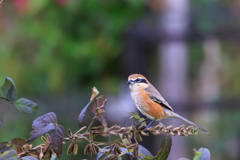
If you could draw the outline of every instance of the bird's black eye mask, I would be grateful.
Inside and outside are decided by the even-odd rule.
[[[137,78],[137,79],[133,81],[136,83],[146,83],[147,85],[147,81],[145,79],[141,78]]]

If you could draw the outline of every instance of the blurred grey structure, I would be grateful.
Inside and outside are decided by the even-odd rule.
[[[189,26],[189,0],[164,0],[165,9],[159,23],[159,29],[163,33],[163,40],[161,44],[159,44],[159,62],[161,62],[161,73],[159,78],[161,85],[161,89],[160,91],[165,98],[177,113],[184,116],[185,106],[187,102],[188,89],[187,82],[187,69],[188,49],[186,41],[187,34],[187,30]],[[187,153],[185,140],[181,137],[173,137],[173,144],[171,150],[171,154],[169,155],[169,159],[177,159],[180,157],[186,157]],[[179,124],[178,120],[174,119],[168,119],[169,123],[174,126],[178,126]]]

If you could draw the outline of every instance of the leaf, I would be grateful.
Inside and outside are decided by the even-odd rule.
[[[106,148],[110,148],[107,146],[100,149],[103,151],[106,151],[104,153],[100,152],[98,152],[96,160],[100,160],[98,159],[100,158],[110,150]],[[130,154],[131,155],[133,154],[126,149],[127,148],[120,147],[121,151],[122,149],[121,155]]]
[[[20,160],[20,158],[18,158],[18,156],[17,152],[13,149],[12,149],[8,151],[6,151],[2,154],[4,155],[0,157],[0,160]]]
[[[3,116],[0,112],[0,129],[3,123],[3,119],[4,120]]]
[[[207,160],[210,159],[210,154],[209,150],[207,149],[208,150],[206,153],[205,150],[205,148],[201,148],[197,151],[198,150],[194,149],[194,154],[195,155],[193,159],[194,160],[201,160],[199,159],[203,160]],[[204,158],[202,158],[202,157],[204,153],[206,154],[203,156],[207,156]]]
[[[86,111],[88,107],[92,105],[96,100],[96,97],[94,97],[84,108],[81,112],[78,117],[78,122],[80,129],[82,124],[82,123],[85,116]]]
[[[154,158],[148,155],[147,155],[142,158],[145,160],[152,160]]]
[[[133,118],[137,119],[138,121],[140,118],[140,117],[138,113],[136,112],[127,112],[127,114],[129,114],[133,116]]]
[[[25,98],[21,98],[19,99],[15,102],[15,106],[19,111],[30,114],[35,114],[39,107],[38,104],[35,103]]]
[[[41,116],[34,120],[32,126],[35,129],[30,133],[31,137],[28,140],[28,141],[32,141],[36,139],[38,137],[54,129],[57,124],[57,118],[55,113],[54,112],[50,112],[46,114],[42,116]]]
[[[141,118],[140,117],[139,122],[145,120],[145,118]],[[141,123],[141,125],[145,125],[146,127],[146,121],[145,121]]]
[[[99,93],[99,92],[96,87],[93,87],[92,90],[92,95],[90,99],[90,101],[94,99],[92,98],[95,98]]]
[[[10,149],[9,144],[8,142],[1,142],[0,145],[0,153],[6,152],[5,151]]]
[[[139,150],[138,148],[139,155],[142,155],[144,157],[148,155],[149,156],[152,158],[153,156],[146,148],[141,145],[139,145]]]
[[[154,157],[153,160],[163,160],[167,159],[168,156],[170,152],[172,144],[172,140],[171,136],[168,136],[162,135],[163,137],[161,144],[161,149],[158,153],[157,156]]]
[[[5,81],[3,85],[3,86],[0,87],[0,98],[4,99],[12,103],[13,104],[15,102],[16,98],[16,89],[14,83],[11,78],[7,77],[6,77]]]
[[[57,156],[55,155],[57,154],[53,153],[51,159],[51,160],[55,160]]]
[[[22,147],[26,144],[27,144],[27,141],[21,138],[14,138],[11,142],[10,141],[11,145],[15,146],[13,147],[17,152],[18,154],[22,152],[23,151]]]
[[[93,104],[91,109],[94,115],[96,115],[98,120],[106,127],[107,125],[106,115],[105,111],[105,107],[107,100],[105,97],[106,96],[100,95],[102,96],[97,97],[95,103]]]
[[[26,156],[21,158],[23,159],[21,160],[39,160],[35,157],[31,156]]]
[[[62,144],[64,136],[65,131],[64,127],[63,127],[60,125],[56,127],[55,128],[52,132],[51,135],[51,144],[53,149],[56,154],[57,154],[58,158],[60,158],[60,156],[62,153]]]

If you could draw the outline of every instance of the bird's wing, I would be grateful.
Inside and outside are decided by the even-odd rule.
[[[150,84],[148,85],[150,86],[146,88],[145,91],[148,92],[150,97],[152,101],[159,104],[168,109],[172,111],[174,111],[170,105],[168,103],[155,88]]]

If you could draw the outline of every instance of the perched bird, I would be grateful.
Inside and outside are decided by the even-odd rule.
[[[128,84],[131,92],[131,96],[133,100],[134,103],[140,112],[147,117],[146,119],[138,123],[133,127],[135,127],[141,123],[149,119],[153,120],[146,126],[145,131],[156,119],[156,121],[160,121],[161,119],[168,118],[177,118],[182,120],[198,128],[207,133],[209,133],[207,131],[192,122],[177,114],[168,103],[155,88],[143,75],[139,74],[133,74],[128,77]]]

